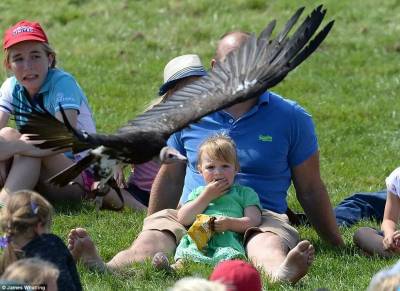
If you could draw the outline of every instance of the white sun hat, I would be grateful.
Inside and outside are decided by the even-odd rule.
[[[160,87],[159,92],[159,96],[164,95],[172,85],[176,83],[180,79],[192,76],[201,76],[208,75],[198,55],[194,54],[188,54],[186,55],[179,56],[173,59],[168,62],[164,69],[164,84]]]

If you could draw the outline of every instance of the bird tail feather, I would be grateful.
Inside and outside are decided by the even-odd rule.
[[[48,179],[47,182],[61,187],[66,185],[71,181],[77,177],[81,172],[87,168],[98,158],[96,155],[89,153],[89,154],[80,160],[76,162],[70,166],[56,174]]]

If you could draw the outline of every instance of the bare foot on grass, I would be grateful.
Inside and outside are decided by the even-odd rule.
[[[293,283],[295,283],[307,274],[309,268],[314,260],[315,250],[309,241],[304,240],[298,243],[296,247],[290,250],[286,258],[282,264],[277,271],[274,277],[275,281],[287,281]]]
[[[90,269],[102,272],[106,271],[107,267],[99,255],[95,246],[93,242],[85,229],[81,228],[77,228],[71,230],[68,236],[68,248],[72,256],[76,262],[81,261],[84,265]]]

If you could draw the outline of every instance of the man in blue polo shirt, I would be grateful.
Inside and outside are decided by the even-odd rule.
[[[320,177],[318,144],[311,116],[295,102],[287,100],[271,92],[265,92],[261,96],[230,107],[222,111],[211,114],[175,134],[169,139],[168,144],[176,148],[189,159],[187,166],[177,165],[163,165],[152,187],[149,206],[149,215],[145,220],[142,232],[125,255],[132,254],[131,260],[139,259],[135,251],[147,244],[144,253],[149,255],[157,250],[172,253],[185,230],[175,219],[176,211],[170,210],[157,211],[174,206],[180,197],[181,204],[185,202],[191,190],[204,183],[196,168],[197,150],[202,141],[208,136],[218,131],[225,131],[236,143],[241,169],[237,176],[236,182],[253,188],[259,195],[263,208],[263,222],[259,227],[247,230],[244,237],[248,257],[275,280],[296,282],[306,274],[314,256],[314,247],[307,241],[299,241],[298,231],[289,224],[286,214],[287,206],[286,198],[288,189],[293,181],[299,201],[319,235],[333,245],[343,245],[326,189]],[[235,32],[225,35],[219,42],[215,58],[221,60],[231,51],[237,48],[249,36],[242,32]],[[117,256],[107,264],[111,267],[122,263]]]
[[[168,142],[188,158],[188,165],[176,164],[162,165],[152,187],[148,211],[149,216],[145,218],[142,232],[129,248],[118,253],[105,267],[113,269],[120,268],[153,256],[158,252],[173,253],[182,236],[186,233],[186,228],[177,221],[177,210],[165,208],[175,208],[180,199],[183,204],[191,190],[204,183],[196,169],[197,149],[204,139],[217,131],[224,131],[236,142],[241,169],[236,182],[253,188],[259,195],[263,208],[263,220],[261,225],[247,230],[244,236],[244,240],[248,257],[275,280],[296,282],[306,274],[314,258],[314,247],[307,241],[299,241],[298,231],[291,226],[285,213],[287,207],[286,198],[288,189],[293,181],[299,201],[319,235],[334,246],[343,246],[343,241],[337,227],[326,189],[320,177],[318,145],[311,116],[302,107],[271,92],[266,92],[260,96],[232,106],[224,110],[207,116],[170,137]],[[226,35],[219,41],[215,59],[222,60],[231,51],[237,48],[248,38],[248,34],[241,32],[233,32]],[[83,241],[81,255],[85,263],[89,264],[94,263],[104,266],[86,232],[79,228],[74,235]]]

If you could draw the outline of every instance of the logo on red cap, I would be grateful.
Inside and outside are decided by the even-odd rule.
[[[30,26],[20,26],[16,28],[12,31],[13,36],[15,36],[20,33],[27,32],[34,32],[34,29]]]

